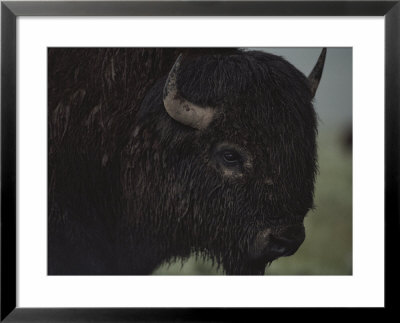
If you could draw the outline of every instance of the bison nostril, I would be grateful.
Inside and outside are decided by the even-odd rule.
[[[260,232],[257,236],[254,242],[253,248],[249,254],[254,258],[267,258],[273,260],[280,257],[287,256],[294,254],[303,242],[305,238],[304,226],[301,225],[289,226],[273,233],[270,229]]]
[[[297,240],[291,240],[284,238],[277,238],[273,236],[272,236],[267,246],[267,251],[275,256],[279,257],[283,256],[287,256],[291,255],[297,250],[300,245]]]

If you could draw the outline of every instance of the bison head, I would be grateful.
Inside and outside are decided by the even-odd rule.
[[[229,274],[263,274],[268,263],[279,257],[291,255],[299,248],[305,237],[303,222],[305,215],[313,206],[314,181],[317,167],[316,144],[317,122],[312,102],[323,68],[326,50],[324,49],[314,69],[308,78],[281,57],[257,51],[234,51],[228,54],[179,57],[167,76],[157,83],[143,101],[137,122],[132,126],[132,135],[123,153],[122,183],[126,201],[126,227],[133,244],[142,243],[144,252],[157,264],[177,257],[186,257],[191,253],[209,256]]]

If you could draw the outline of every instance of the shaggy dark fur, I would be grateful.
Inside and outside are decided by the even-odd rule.
[[[229,49],[70,49],[49,49],[49,201],[48,274],[149,274],[162,263],[194,254],[210,257],[228,274],[263,274],[266,266],[272,259],[267,256],[255,259],[249,257],[257,233],[267,229],[278,231],[292,224],[302,225],[304,217],[313,205],[314,180],[316,171],[316,120],[309,83],[304,75],[282,58],[261,52]],[[177,87],[184,98],[196,104],[215,108],[218,114],[205,130],[196,130],[174,120],[165,111],[162,94],[167,75],[180,52],[184,54]],[[224,176],[214,158],[214,152],[222,142],[243,148],[250,157],[251,168],[242,170],[244,176],[234,177]]]

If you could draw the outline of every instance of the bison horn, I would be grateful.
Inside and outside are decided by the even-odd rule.
[[[308,79],[310,83],[310,88],[312,95],[312,97],[314,97],[318,87],[322,74],[324,66],[326,55],[327,48],[323,48],[317,62],[312,71],[308,77]]]
[[[183,124],[196,129],[205,129],[210,123],[214,116],[214,109],[207,107],[200,107],[184,99],[179,93],[177,87],[177,77],[182,57],[182,53],[176,61],[169,74],[163,90],[163,100],[165,108],[170,117]]]

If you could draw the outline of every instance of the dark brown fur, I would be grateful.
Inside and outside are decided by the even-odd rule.
[[[229,274],[262,274],[270,258],[255,260],[248,256],[257,233],[270,228],[276,232],[291,224],[302,224],[304,216],[312,206],[316,163],[316,117],[311,102],[312,96],[307,78],[282,58],[267,53],[222,49],[49,49],[49,274],[148,274],[164,262],[187,257],[192,253],[210,257]],[[185,54],[177,85],[183,97],[197,105],[215,107],[219,113],[208,128],[200,131],[183,125],[169,117],[163,106],[162,94],[167,74],[180,52]],[[232,178],[223,175],[214,160],[213,152],[222,141],[242,147],[251,155],[252,167],[244,171],[244,176]]]

